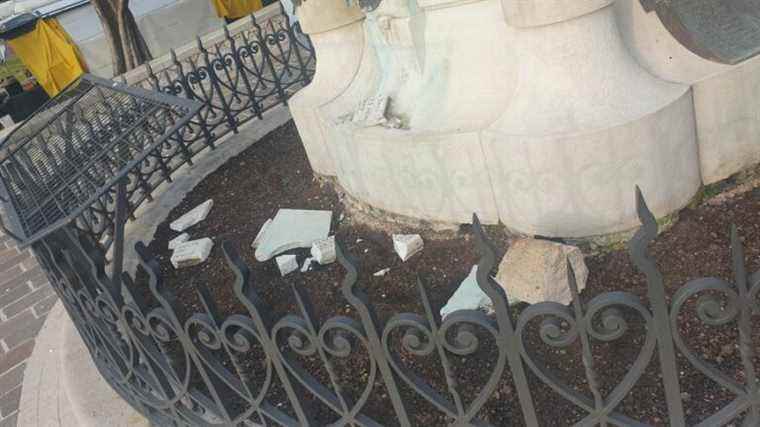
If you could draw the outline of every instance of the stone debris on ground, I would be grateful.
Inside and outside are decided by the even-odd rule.
[[[584,260],[581,250],[577,247],[539,239],[520,239],[513,243],[500,263],[496,279],[499,284],[504,288],[510,301],[517,300],[532,304],[545,301],[555,302],[566,305],[573,301],[568,278],[568,261],[572,264],[579,293],[585,288],[589,272]]]
[[[410,235],[406,235],[394,234],[392,237],[394,249],[401,259],[404,262],[420,251],[424,249],[424,242],[420,235],[416,234]]]
[[[299,264],[298,264],[296,255],[282,255],[275,258],[280,273],[283,277],[299,269]]]
[[[459,310],[471,310],[484,309],[491,311],[493,307],[493,303],[486,293],[482,291],[477,282],[477,274],[478,268],[476,264],[472,268],[469,274],[460,285],[452,296],[440,311],[441,318],[444,319],[450,314]]]
[[[330,264],[336,261],[336,251],[335,236],[331,236],[326,239],[319,240],[313,243],[311,249],[311,256],[321,265],[325,265]]]
[[[264,262],[286,251],[298,248],[310,248],[315,241],[326,239],[329,235],[333,212],[320,210],[306,210],[280,209],[261,237],[260,241],[255,250],[255,257],[259,262]]]
[[[314,259],[310,257],[306,259],[300,270],[300,272],[304,273],[310,271],[314,260]]]
[[[213,199],[210,199],[202,204],[197,206],[170,224],[171,229],[177,232],[182,232],[206,219],[213,206]]]
[[[183,233],[181,234],[170,241],[169,240],[168,246],[169,250],[174,250],[182,244],[185,243],[190,240],[190,235],[187,233]]]
[[[255,249],[256,248],[258,247],[269,226],[271,225],[272,221],[271,217],[263,224],[252,243],[251,247]]]
[[[205,262],[208,258],[215,243],[209,238],[204,238],[183,243],[177,247],[172,255],[170,260],[175,269],[183,268],[197,265]]]
[[[374,273],[373,276],[376,277],[382,277],[389,273],[391,269],[390,268],[386,268],[384,269],[383,269]]]

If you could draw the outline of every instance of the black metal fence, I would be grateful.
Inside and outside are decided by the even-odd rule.
[[[625,291],[607,292],[585,302],[579,295],[571,268],[569,277],[573,300],[569,307],[554,303],[536,303],[515,314],[505,293],[490,275],[498,260],[475,217],[474,240],[481,254],[476,282],[495,304],[492,316],[479,311],[457,311],[442,321],[430,303],[423,282],[418,282],[423,313],[399,313],[381,321],[358,281],[358,266],[339,244],[338,261],[346,271],[340,290],[356,316],[337,316],[321,321],[313,314],[308,293],[297,286],[291,287],[299,311],[275,319],[259,295],[248,268],[230,244],[222,243],[230,268],[235,275],[234,283],[216,283],[212,286],[230,286],[243,310],[234,314],[217,310],[207,288],[197,284],[200,311],[179,305],[175,298],[175,284],[163,283],[158,262],[141,243],[135,248],[141,259],[141,274],[149,292],[125,274],[119,283],[106,276],[104,253],[87,234],[68,226],[34,245],[34,249],[86,343],[102,375],[122,397],[158,425],[405,425],[543,425],[539,414],[558,397],[581,414],[577,425],[647,425],[619,409],[648,369],[655,368],[655,386],[664,396],[670,426],[684,426],[689,407],[682,393],[677,357],[684,357],[690,367],[731,392],[734,398],[697,425],[716,426],[741,421],[747,426],[758,426],[760,406],[751,323],[760,286],[760,274],[747,276],[742,246],[735,229],[730,236],[735,283],[707,277],[688,282],[668,302],[663,279],[646,248],[658,235],[655,219],[638,193],[638,212],[643,225],[628,246],[634,263],[646,277],[648,288],[646,300]],[[685,312],[704,323],[692,333],[704,333],[707,325],[729,325],[736,330],[744,376],[739,380],[722,373],[691,348],[677,326]],[[603,390],[593,354],[594,346],[641,340],[639,353],[616,386]],[[571,353],[583,361],[583,381],[571,386],[527,344],[532,336],[540,337],[539,344]],[[485,373],[462,378],[456,371],[461,359],[474,358]],[[496,404],[515,408],[506,421],[491,420],[485,406]],[[507,378],[515,391],[508,397],[499,394],[496,386]],[[442,375],[434,377],[414,363],[435,364]],[[346,361],[358,360],[363,368],[340,372]],[[641,336],[632,338],[635,323]]]
[[[580,297],[571,270],[569,276],[574,301],[569,307],[554,303],[534,304],[517,312],[491,275],[497,259],[476,219],[473,236],[482,255],[476,282],[494,303],[494,314],[461,310],[442,320],[430,302],[423,282],[418,282],[422,313],[396,313],[380,318],[359,283],[358,265],[339,247],[339,262],[347,271],[339,291],[356,314],[319,319],[313,313],[309,294],[297,286],[291,288],[297,311],[283,316],[272,316],[254,284],[248,267],[230,244],[222,243],[235,282],[212,285],[231,288],[241,311],[219,311],[206,285],[196,284],[200,310],[180,304],[175,295],[176,284],[164,283],[157,261],[142,244],[135,247],[141,262],[136,276],[109,277],[106,258],[109,234],[114,227],[113,197],[102,200],[99,217],[81,218],[35,242],[33,248],[104,378],[127,401],[157,425],[334,425],[338,426],[417,425],[540,425],[549,406],[560,400],[578,413],[578,425],[645,425],[645,421],[625,411],[625,402],[644,381],[660,395],[670,425],[683,426],[694,402],[683,395],[683,365],[727,390],[731,398],[700,419],[698,426],[716,426],[738,421],[748,426],[760,425],[760,402],[752,324],[760,288],[760,274],[747,275],[741,243],[735,230],[731,235],[735,283],[707,277],[687,283],[669,299],[654,260],[647,253],[647,245],[656,238],[657,225],[639,193],[637,203],[643,225],[630,244],[631,259],[646,278],[649,293],[645,299],[624,291],[605,292],[587,301]],[[290,95],[309,82],[314,71],[314,51],[306,37],[282,16],[233,35],[228,32],[212,49],[199,42],[197,53],[181,60],[175,55],[171,66],[155,72],[149,69],[142,87],[203,102],[203,110],[129,177],[128,194],[131,213],[180,167],[223,137],[277,104],[286,104]],[[685,313],[701,322],[693,333],[705,334],[708,326],[727,326],[735,332],[742,375],[734,377],[721,372],[690,345],[678,326]],[[606,385],[593,348],[636,340],[641,347],[617,384]],[[536,349],[536,344],[571,354],[582,360],[581,379],[570,385]],[[461,361],[474,359],[479,368],[461,375]],[[488,409],[497,406],[505,417],[495,417]]]
[[[316,60],[315,51],[307,35],[303,34],[298,23],[291,24],[283,9],[259,23],[255,15],[245,18],[252,24],[235,33],[224,26],[224,36],[221,40],[210,43],[197,39],[197,47],[186,57],[171,51],[171,63],[156,70],[150,64],[146,64],[146,76],[135,86],[200,102],[204,104],[197,116],[170,138],[131,174],[127,188],[130,217],[134,218],[134,212],[144,201],[152,201],[152,193],[161,184],[172,181],[172,174],[185,164],[193,165],[193,159],[206,149],[213,149],[220,139],[231,133],[238,133],[241,126],[254,119],[261,119],[265,112],[278,105],[286,105],[291,96],[310,82],[315,72]],[[102,199],[77,221],[77,226],[91,234],[106,247],[110,246],[114,237],[115,193],[111,197]]]

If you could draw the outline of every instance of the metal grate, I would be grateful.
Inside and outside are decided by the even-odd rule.
[[[100,197],[107,193],[153,152],[161,149],[161,144],[171,137],[197,113],[200,103],[130,87],[111,81],[88,75],[84,75],[15,130],[0,147],[0,196],[10,205],[4,222],[8,231],[21,241],[28,244],[42,237],[75,218]]]

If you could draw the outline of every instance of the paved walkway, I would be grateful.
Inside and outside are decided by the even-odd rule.
[[[14,241],[0,231],[0,427],[16,427],[17,421],[22,382],[27,359],[31,356],[36,337],[47,315],[57,298],[55,294],[29,249],[19,251]]]

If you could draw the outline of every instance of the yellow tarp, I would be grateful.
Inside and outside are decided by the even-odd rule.
[[[7,42],[13,51],[27,67],[51,98],[56,95],[69,84],[86,71],[85,63],[77,47],[65,31],[55,19],[38,20],[34,30],[22,35]]]
[[[219,17],[224,18],[237,19],[249,15],[263,7],[262,0],[210,0],[214,6]]]

